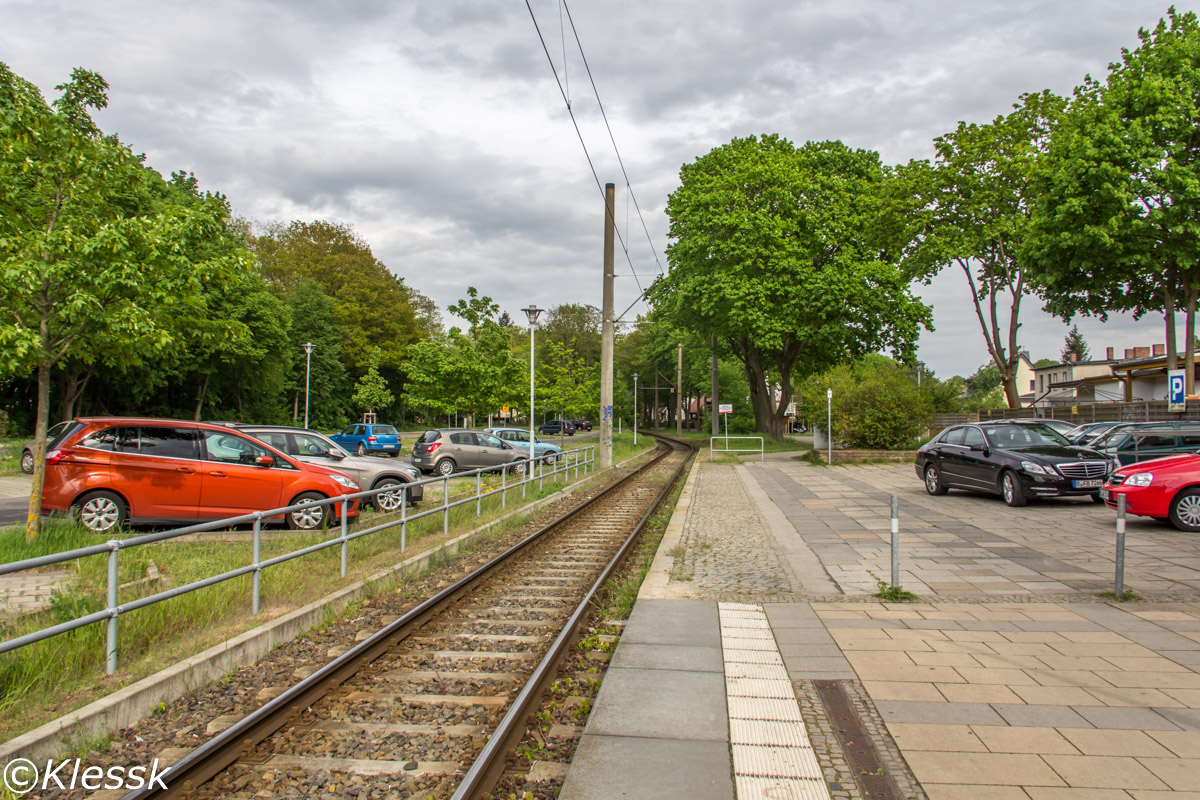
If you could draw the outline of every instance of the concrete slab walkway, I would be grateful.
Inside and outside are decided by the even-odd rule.
[[[1013,510],[994,498],[926,495],[911,465],[816,467],[782,459],[739,466],[699,463],[692,475],[619,645],[562,797],[770,797],[735,779],[721,641],[715,636],[719,603],[761,603],[772,643],[787,673],[830,798],[884,796],[941,800],[1200,799],[1200,540],[1151,521],[1129,521],[1126,583],[1145,600],[1120,605],[1097,597],[1113,580],[1112,512],[1083,500],[1053,501]],[[921,597],[917,603],[889,604],[870,596],[889,567],[888,497],[901,496],[903,584]],[[830,703],[831,688],[842,693],[867,750],[846,733],[848,721]]]

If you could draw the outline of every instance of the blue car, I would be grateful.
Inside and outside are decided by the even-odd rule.
[[[527,429],[507,427],[485,428],[485,432],[496,436],[517,448],[528,452],[529,433]],[[560,457],[562,451],[559,446],[543,441],[535,436],[535,456],[548,465],[554,464]]]
[[[395,458],[400,456],[401,441],[397,431],[393,425],[356,423],[348,426],[339,433],[331,436],[332,441],[349,451],[353,452],[360,456],[371,454],[385,454]]]

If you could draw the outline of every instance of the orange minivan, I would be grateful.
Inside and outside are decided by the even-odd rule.
[[[225,518],[355,493],[362,490],[352,478],[336,470],[295,460],[255,439],[224,426],[189,421],[112,417],[77,419],[48,444],[41,512],[73,512],[87,529],[102,534],[128,524],[166,524]],[[283,516],[289,527],[308,530],[323,527],[340,514],[339,502],[293,511]],[[348,503],[347,517],[358,516],[358,500]]]

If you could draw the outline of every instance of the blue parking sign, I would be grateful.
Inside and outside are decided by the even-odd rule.
[[[1186,410],[1186,370],[1182,369],[1168,370],[1168,412],[1182,412]]]

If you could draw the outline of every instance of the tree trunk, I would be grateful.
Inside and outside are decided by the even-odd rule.
[[[1165,339],[1167,354],[1167,370],[1178,369],[1178,355],[1175,326],[1176,306],[1176,300],[1173,292],[1167,290],[1164,294]]]
[[[294,395],[293,410],[293,419],[292,421],[294,425],[298,418],[298,406],[299,392],[297,389]]]
[[[1186,341],[1185,345],[1186,395],[1194,395],[1195,349],[1195,320],[1197,299],[1200,294],[1200,289],[1188,292],[1185,321],[1185,333]]]
[[[775,402],[767,380],[767,376],[760,363],[758,351],[750,351],[744,363],[751,394],[751,402],[755,417],[756,427],[758,432],[779,440],[783,440],[783,428],[782,417]]]
[[[659,370],[656,365],[655,376],[654,398],[653,409],[653,427],[655,431],[659,431]]]
[[[197,400],[195,408],[194,417],[194,421],[200,421],[201,417],[202,409],[205,400],[207,389],[211,374],[205,376],[197,392]]]
[[[80,370],[72,370],[65,378],[62,390],[60,420],[70,420],[75,416],[77,403],[82,397],[85,388],[94,369],[94,367],[81,374]]]
[[[45,460],[49,411],[51,370],[50,355],[46,353],[44,345],[42,362],[38,370],[38,390],[35,435],[34,458],[34,470],[25,529],[25,537],[27,542],[33,541],[39,533],[41,506],[45,475]],[[42,328],[42,341],[46,342],[48,335],[47,324],[43,317]]]
[[[1011,365],[1006,375],[1002,374],[1002,382],[1007,402],[1010,409],[1020,408],[1020,391],[1017,385],[1016,370],[1016,365]]]

